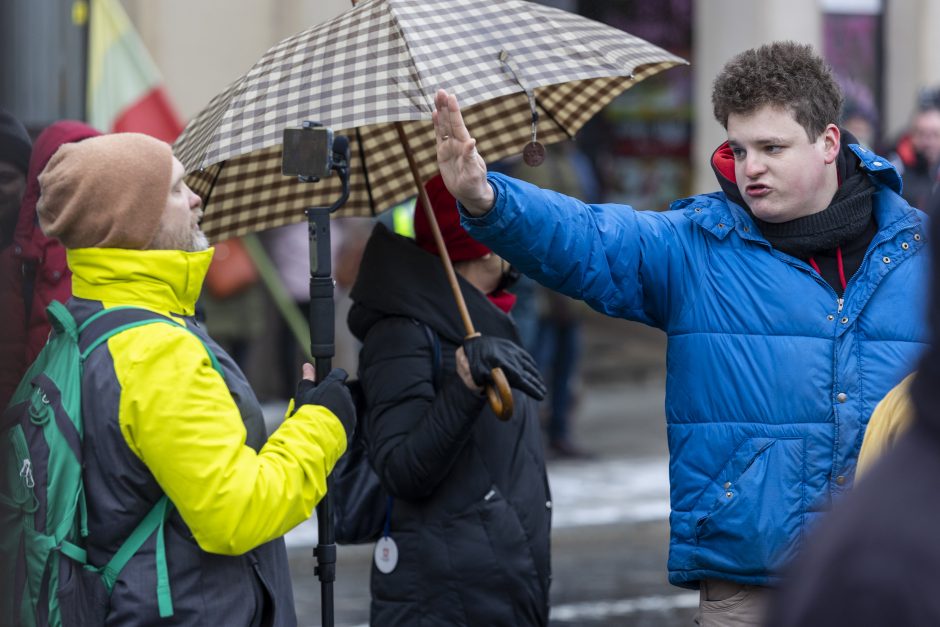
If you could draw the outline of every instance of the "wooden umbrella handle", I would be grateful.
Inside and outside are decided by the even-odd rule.
[[[491,370],[491,375],[495,385],[490,385],[486,386],[486,393],[490,407],[496,416],[503,421],[507,421],[512,417],[513,411],[513,399],[508,381],[501,368],[498,367]]]
[[[489,405],[495,415],[502,421],[507,421],[512,417],[514,406],[511,388],[505,375],[501,368],[495,366],[490,372],[493,380],[493,384],[484,386]],[[480,332],[475,332],[466,336],[466,339],[480,336]]]

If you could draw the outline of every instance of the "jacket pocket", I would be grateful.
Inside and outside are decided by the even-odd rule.
[[[494,484],[483,497],[462,513],[450,518],[444,526],[453,581],[461,596],[469,624],[507,625],[540,623],[543,609],[547,607],[530,545],[515,509],[503,497]]]
[[[802,438],[748,438],[738,448],[706,489],[693,510],[698,517],[695,528],[696,552],[696,568],[719,573],[731,574],[764,575],[777,569],[792,557],[798,547],[805,512],[804,493],[804,442]]]
[[[87,627],[105,624],[110,604],[109,595],[99,574],[87,569],[64,555],[60,555],[57,594],[62,627]]]
[[[260,597],[258,600],[259,606],[256,616],[260,621],[252,624],[257,624],[263,627],[273,627],[276,623],[276,611],[275,594],[262,569],[255,555],[250,553],[249,557],[256,579],[253,583],[260,591]]]

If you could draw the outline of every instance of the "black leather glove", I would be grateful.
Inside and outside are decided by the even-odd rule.
[[[295,413],[302,405],[319,405],[325,407],[335,414],[342,423],[349,441],[355,429],[356,419],[355,407],[350,393],[345,383],[348,376],[344,369],[335,368],[319,384],[307,379],[303,379],[298,383],[295,399]]]
[[[464,340],[463,347],[469,363],[471,376],[476,384],[481,387],[493,384],[491,370],[497,367],[501,368],[511,386],[538,400],[545,399],[546,388],[534,360],[525,349],[507,339],[489,336],[476,336]]]

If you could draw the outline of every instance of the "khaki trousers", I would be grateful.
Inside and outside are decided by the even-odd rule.
[[[694,622],[700,627],[760,627],[764,624],[766,607],[770,592],[769,588],[742,584],[721,580],[701,580],[700,585],[700,598],[699,609]]]

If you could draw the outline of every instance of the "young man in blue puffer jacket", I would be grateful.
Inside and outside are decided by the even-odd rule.
[[[714,116],[726,127],[728,140],[715,151],[711,161],[722,191],[679,200],[666,212],[638,212],[627,206],[592,205],[497,174],[489,174],[461,117],[455,96],[437,92],[435,120],[439,166],[446,185],[459,202],[469,234],[548,287],[584,300],[600,312],[651,324],[668,334],[666,407],[671,483],[669,579],[675,585],[700,589],[699,625],[760,625],[768,587],[779,583],[779,568],[798,551],[801,539],[837,496],[851,488],[858,453],[870,414],[880,398],[908,373],[925,344],[924,310],[926,261],[924,215],[900,198],[901,179],[887,160],[871,153],[836,124],[843,98],[827,66],[809,47],[785,41],[742,52],[727,64],[713,83]]]

